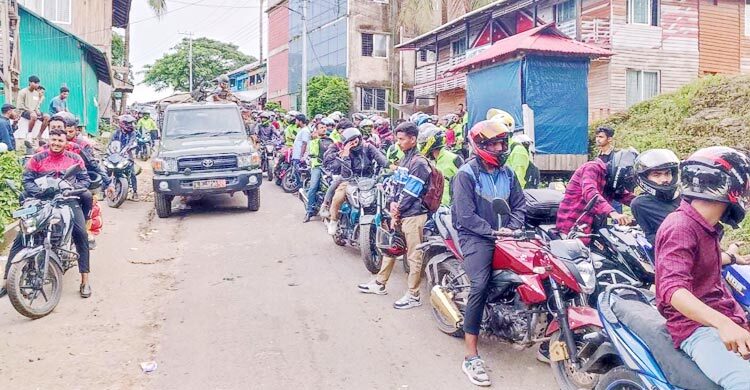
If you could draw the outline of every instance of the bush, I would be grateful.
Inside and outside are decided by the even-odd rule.
[[[344,78],[336,76],[314,76],[308,83],[308,116],[312,117],[317,114],[328,114],[335,111],[339,111],[345,114],[349,112],[352,96],[349,88],[348,81]]]
[[[20,186],[22,169],[16,154],[11,152],[0,153],[0,227],[3,227],[12,222],[11,213],[18,208],[18,196],[6,185],[6,180],[11,180]]]
[[[277,102],[267,102],[264,108],[265,110],[277,112],[282,114],[286,112],[281,106],[281,104]]]

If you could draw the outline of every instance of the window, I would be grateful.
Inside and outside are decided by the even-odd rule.
[[[415,101],[415,94],[414,90],[406,90],[405,93],[405,99],[404,103],[407,104],[414,103]]]
[[[575,20],[577,15],[577,7],[576,0],[568,0],[555,6],[555,20],[558,24],[566,22],[571,20]]]
[[[435,52],[430,50],[424,49],[418,51],[418,60],[421,62],[434,62],[435,60]]]
[[[628,69],[626,76],[626,106],[629,107],[637,103],[651,98],[657,95],[660,89],[659,82],[659,73],[654,71],[645,71]]]
[[[55,23],[64,24],[71,24],[71,0],[21,0],[18,2],[32,10],[32,11],[41,15],[45,18]]]
[[[385,89],[373,88],[369,88],[362,87],[360,90],[360,111],[386,111],[386,93]]]
[[[466,38],[463,38],[458,40],[451,43],[451,47],[452,57],[454,57],[462,55],[466,52],[467,48]]]
[[[361,33],[362,41],[362,56],[386,58],[388,50],[388,36],[383,34]]]
[[[633,24],[643,24],[657,26],[659,19],[659,4],[658,0],[627,0],[627,7],[628,11],[627,13],[628,23]]]

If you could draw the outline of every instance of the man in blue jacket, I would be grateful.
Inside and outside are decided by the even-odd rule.
[[[491,382],[477,350],[477,341],[488,291],[488,285],[492,271],[492,261],[496,237],[524,226],[525,210],[525,200],[522,188],[513,171],[505,165],[509,152],[509,129],[499,121],[488,120],[480,122],[473,126],[469,133],[469,141],[475,157],[462,166],[452,181],[453,197],[452,213],[454,226],[458,231],[460,247],[464,256],[463,267],[471,283],[470,291],[464,317],[463,329],[465,334],[466,355],[461,367],[473,384],[480,386],[489,386]],[[503,226],[499,226],[498,217],[493,210],[492,201],[499,198],[506,200],[511,208],[510,217],[505,220]]]

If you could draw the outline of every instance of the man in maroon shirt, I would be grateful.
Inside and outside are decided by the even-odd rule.
[[[726,389],[750,390],[750,335],[744,313],[721,280],[721,266],[729,264],[750,264],[750,257],[738,256],[735,247],[729,252],[721,252],[720,243],[723,232],[721,222],[736,227],[745,217],[745,202],[750,192],[750,158],[729,147],[710,147],[698,151],[681,164],[681,182],[683,201],[677,210],[665,219],[656,236],[656,295],[659,312],[667,319],[667,327],[676,348],[680,348],[692,358],[709,379]]]
[[[614,152],[612,158],[606,163],[599,159],[587,162],[577,169],[566,188],[565,195],[558,212],[556,226],[561,233],[568,233],[580,216],[580,223],[587,225],[583,232],[590,233],[594,216],[611,217],[619,223],[627,226],[633,222],[632,217],[617,212],[611,204],[614,199],[629,205],[634,196],[632,192],[636,184],[633,168],[633,164],[639,153],[632,147]],[[595,204],[590,213],[583,215],[585,207],[594,196],[598,196]]]

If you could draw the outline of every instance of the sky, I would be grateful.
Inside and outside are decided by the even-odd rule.
[[[259,5],[262,0],[167,0],[167,12],[160,18],[156,18],[145,0],[133,0],[130,16],[131,30],[131,41],[130,60],[136,80],[135,88],[129,99],[129,103],[152,101],[173,94],[170,90],[157,91],[141,82],[143,78],[141,72],[144,66],[155,62],[185,37],[179,33],[194,32],[194,38],[205,37],[238,45],[241,52],[259,58],[259,22],[260,12]],[[266,41],[267,19],[264,15],[264,41]],[[268,4],[267,0],[263,2],[264,8]]]

